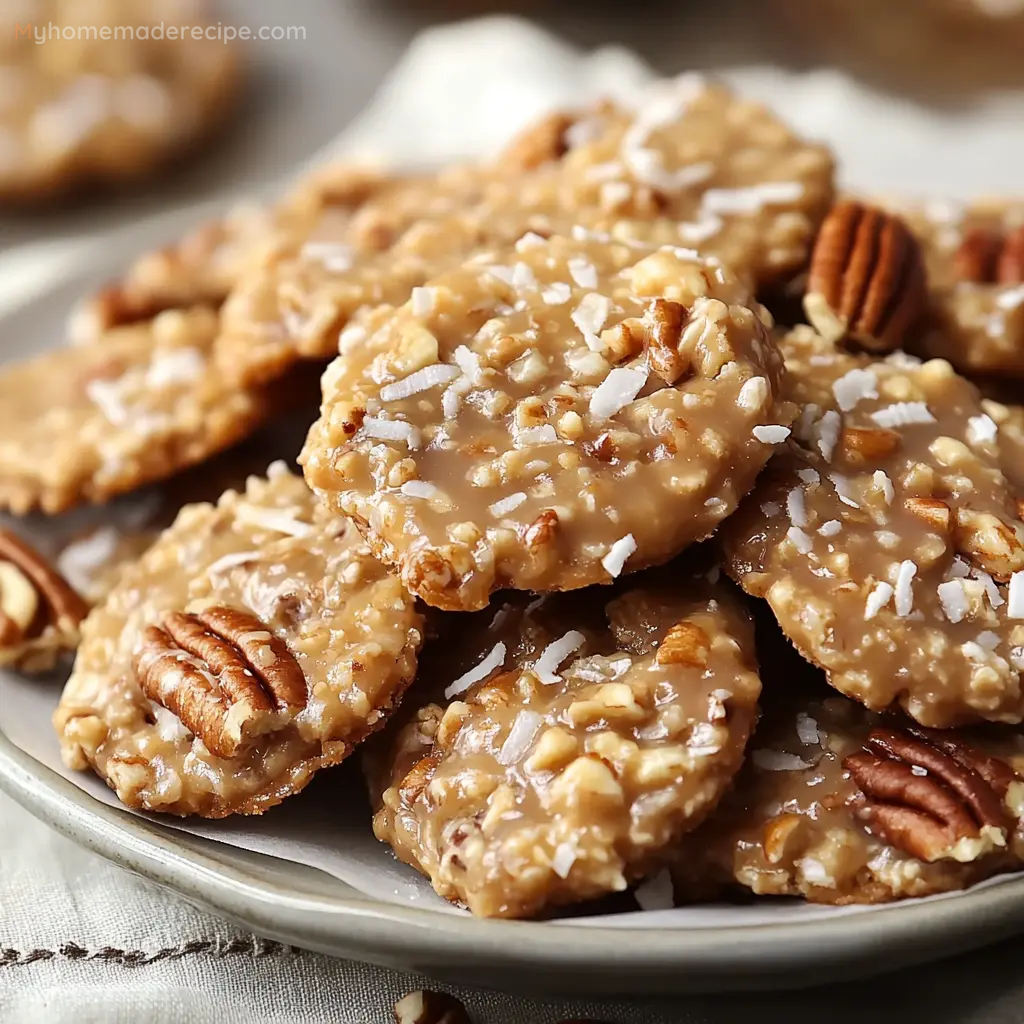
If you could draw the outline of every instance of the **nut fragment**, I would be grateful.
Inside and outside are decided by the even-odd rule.
[[[645,318],[649,323],[649,361],[651,370],[668,384],[674,384],[688,368],[678,348],[682,334],[684,321],[688,315],[687,309],[681,304],[672,300],[655,299],[649,308]]]
[[[302,670],[284,642],[269,631],[257,617],[234,608],[214,607],[197,614],[168,613],[162,627],[147,627],[142,648],[133,660],[142,693],[175,714],[217,757],[235,757],[253,734],[272,724],[276,716],[301,710],[307,699],[307,686]]]
[[[49,625],[65,628],[75,628],[89,611],[86,603],[56,571],[52,569],[42,555],[26,544],[10,531],[0,529],[0,646],[10,646],[40,633]],[[40,616],[40,602],[45,613]]]
[[[471,1024],[471,1019],[464,1005],[457,999],[449,994],[424,990],[419,990],[406,995],[394,1005],[394,1019],[397,1024]]]
[[[811,324],[826,338],[836,342],[846,337],[872,351],[887,351],[900,347],[921,318],[926,306],[925,270],[919,243],[901,220],[881,210],[848,200],[835,206],[823,224],[813,250],[804,305]]]
[[[787,813],[779,816],[768,822],[764,830],[763,845],[765,856],[769,863],[774,864],[781,862],[784,858],[787,846],[796,838],[798,833],[806,822],[805,816],[799,814]]]
[[[841,436],[841,448],[846,461],[850,463],[859,463],[873,461],[892,455],[899,449],[901,442],[900,435],[892,430],[880,428],[863,428],[845,427]]]
[[[942,534],[948,534],[951,530],[953,518],[950,506],[945,502],[938,499],[918,497],[909,497],[904,499],[903,503],[906,510],[926,522],[938,532]]]
[[[568,150],[566,134],[577,118],[564,112],[555,112],[539,122],[531,126],[513,140],[505,150],[498,162],[504,169],[531,170],[547,162],[561,158]]]
[[[659,665],[680,664],[703,668],[707,665],[711,644],[709,636],[702,628],[691,622],[682,621],[675,624],[668,632],[658,649],[655,660]]]
[[[954,256],[954,272],[959,280],[976,284],[990,284],[1008,286],[1024,283],[1024,227],[1020,227],[1004,235],[980,227],[967,232]]]
[[[963,850],[961,840],[980,838],[982,828],[993,829],[1005,839],[1008,820],[998,790],[973,764],[991,769],[989,757],[948,736],[945,750],[929,740],[931,735],[919,730],[904,732],[880,728],[871,732],[862,750],[848,756],[842,763],[864,795],[863,815],[885,840],[926,863],[946,858],[973,859],[986,849],[980,845],[976,851]]]
[[[548,508],[543,510],[526,529],[524,535],[524,540],[527,546],[531,551],[540,549],[552,543],[559,525],[559,518],[557,512],[553,509]]]
[[[958,509],[956,515],[956,527],[955,538],[958,551],[980,568],[1001,582],[1007,582],[1015,572],[1024,570],[1024,544],[1015,529],[991,513],[983,513],[970,509]]]

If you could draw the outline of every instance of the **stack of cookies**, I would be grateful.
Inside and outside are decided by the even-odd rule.
[[[1,381],[0,499],[14,514],[57,513],[162,481],[167,503],[184,468],[210,488],[147,547],[77,540],[57,563],[102,568],[77,589],[12,530],[0,546],[0,634],[5,662],[32,670],[78,648],[55,721],[67,765],[99,774],[127,806],[175,815],[258,814],[302,789],[316,772],[361,752],[378,836],[447,898],[483,916],[532,917],[641,884],[691,901],[747,891],[835,903],[882,901],[955,889],[1022,864],[1024,669],[1024,410],[990,400],[965,375],[1011,379],[1024,372],[1024,238],[1014,208],[888,210],[835,196],[831,154],[796,137],[768,111],[692,76],[655,86],[633,109],[608,104],[543,120],[492,161],[404,179],[328,166],[269,209],[243,209],[137,264],[73,315],[71,346],[6,370]],[[284,413],[309,428],[297,473],[284,461],[220,494],[237,450],[285,456]]]

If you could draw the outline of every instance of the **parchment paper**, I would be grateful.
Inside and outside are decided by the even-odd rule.
[[[639,60],[624,50],[611,48],[584,57],[526,23],[507,18],[428,32],[414,45],[364,115],[331,147],[334,154],[355,154],[410,164],[427,164],[493,150],[514,131],[548,108],[583,102],[600,94],[632,95],[652,77]],[[831,141],[844,161],[846,183],[867,191],[961,197],[1019,187],[1019,169],[1024,163],[1024,102],[1018,97],[999,98],[972,112],[938,113],[868,93],[834,72],[801,77],[771,69],[745,69],[723,74],[746,93],[773,104],[803,132]],[[372,897],[392,903],[416,903],[440,913],[462,913],[434,895],[426,881],[394,859],[374,838],[357,764],[323,774],[308,791],[260,817],[213,822],[159,818],[160,822],[210,839],[319,868]],[[64,769],[49,721],[64,679],[28,680],[0,670],[0,729],[19,747],[102,802],[118,807],[114,795],[93,775]],[[556,923],[569,926],[610,925],[637,927],[639,914],[651,926],[689,928],[774,922],[868,912],[865,908],[825,908],[787,900],[761,900],[749,906],[707,906],[574,917]],[[56,247],[41,260],[0,259],[0,304],[8,307],[74,266],[78,254]],[[26,340],[23,329],[10,330],[11,320],[0,320],[0,351],[6,359],[59,340],[53,318],[64,314],[50,305],[45,314],[50,327]],[[49,526],[33,525],[52,541],[75,525],[101,517],[92,510]],[[118,514],[130,518],[143,498],[121,501]],[[665,892],[657,879],[649,889]]]

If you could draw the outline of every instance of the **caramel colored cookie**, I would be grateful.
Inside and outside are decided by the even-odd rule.
[[[244,493],[227,492],[216,505],[190,505],[137,564],[127,569],[103,605],[94,609],[82,627],[82,644],[54,720],[68,767],[96,770],[127,806],[175,814],[220,817],[234,813],[259,813],[303,788],[318,769],[338,763],[387,719],[414,674],[423,623],[409,594],[374,559],[354,529],[317,514],[312,496],[299,478],[277,464],[265,480],[251,479]]]
[[[303,177],[291,192],[275,204],[239,204],[223,216],[203,224],[173,244],[139,256],[120,278],[82,301],[70,317],[69,334],[74,343],[88,343],[102,339],[113,328],[147,320],[166,310],[203,305],[219,308],[238,281],[269,262],[300,250],[308,235],[316,229],[338,230],[366,198],[385,185],[386,179],[368,169],[346,164],[329,164]]]
[[[365,305],[406,302],[412,288],[452,269],[478,250],[510,245],[530,229],[544,235],[568,234],[577,226],[623,238],[695,248],[718,257],[758,287],[784,280],[805,264],[813,235],[831,200],[833,164],[827,150],[797,137],[765,109],[692,75],[653,86],[632,110],[605,103],[579,115],[555,114],[539,122],[490,165],[453,169],[433,178],[400,183],[370,199],[340,231],[326,222],[297,259],[289,254],[241,282],[226,307],[221,347],[224,363],[246,381],[271,377],[297,358],[324,358],[335,349],[339,330]]]
[[[766,685],[761,721],[749,745],[746,763],[713,817],[680,843],[673,872],[677,902],[711,898],[737,886],[759,895],[791,895],[826,904],[877,903],[962,889],[992,875],[1020,868],[1024,855],[1024,748],[1019,735],[1003,729],[970,732],[925,730],[895,716],[879,716],[821,686],[805,690],[793,684],[792,676],[773,671],[779,686]]]
[[[107,185],[145,177],[193,146],[220,121],[234,101],[239,79],[236,48],[217,38],[193,38],[191,28],[216,30],[216,15],[209,4],[188,0],[107,0],[99,4],[85,0],[34,0],[6,5],[0,16],[0,203],[44,199],[94,184]],[[188,25],[188,37],[168,39],[168,31],[176,32]],[[164,38],[155,37],[161,25]]]
[[[1018,723],[1024,716],[1020,674],[1024,664],[1024,534],[1018,488],[1003,474],[999,430],[975,388],[939,359],[924,363],[899,353],[880,361],[835,351],[810,330],[801,327],[783,341],[791,398],[805,407],[792,436],[750,496],[721,530],[728,570],[750,594],[766,598],[786,634],[807,658],[824,668],[833,687],[878,711],[897,703],[921,724],[941,728],[980,719]]]
[[[793,408],[778,400],[781,361],[765,327],[772,321],[741,282],[714,258],[702,259],[691,252],[577,238],[526,236],[514,249],[484,254],[421,288],[393,315],[377,312],[367,339],[353,342],[323,377],[324,405],[303,454],[308,481],[330,507],[356,521],[381,559],[399,570],[408,588],[436,607],[452,610],[482,609],[493,591],[506,587],[538,591],[578,589],[667,559],[711,533],[734,509],[789,428]]]
[[[549,908],[622,890],[663,861],[670,846],[711,811],[738,768],[755,718],[760,685],[755,666],[751,620],[730,590],[678,566],[670,577],[638,577],[612,592],[602,589],[532,600],[521,594],[498,600],[487,610],[456,623],[427,651],[421,681],[446,699],[422,706],[408,722],[376,743],[367,762],[375,808],[374,831],[404,861],[426,874],[439,894],[485,917],[529,917]]]
[[[187,311],[169,311],[144,324],[109,331],[101,344],[55,350],[0,370],[0,505],[20,514],[37,507],[51,514],[84,501],[100,502],[153,481],[162,480],[240,441],[302,391],[302,382],[281,381],[271,393],[235,388],[212,365],[210,356],[218,328],[217,314],[203,307]]]

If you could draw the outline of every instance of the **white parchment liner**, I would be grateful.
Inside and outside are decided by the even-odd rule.
[[[510,134],[550,108],[585,102],[601,94],[632,95],[654,76],[636,56],[616,47],[582,56],[524,21],[491,19],[424,33],[410,49],[369,108],[331,147],[331,155],[350,154],[398,163],[422,165],[494,151]],[[745,68],[721,73],[744,93],[771,104],[800,131],[831,143],[839,153],[845,185],[864,191],[958,198],[1019,188],[1019,168],[1024,165],[1024,96],[999,96],[969,110],[938,112],[871,93],[832,71],[799,76],[776,69]],[[216,822],[158,817],[159,822],[209,839],[321,869],[375,899],[407,905],[412,902],[446,914],[462,913],[434,895],[425,879],[398,862],[373,838],[361,778],[351,765],[331,774],[339,784],[318,785],[258,818],[237,818]],[[102,802],[119,807],[113,793],[93,775],[64,769],[50,721],[63,680],[27,680],[0,670],[0,729],[19,747]],[[869,912],[869,908],[828,908],[787,900],[762,900],[750,906],[703,906],[568,919],[566,926],[636,926],[638,915],[652,926],[688,928],[761,924]],[[73,267],[77,251],[49,245],[31,253],[10,252],[0,257],[0,308],[13,306]],[[87,510],[84,520],[100,523],[107,511]],[[133,498],[119,503],[120,514],[132,515]],[[4,346],[3,359],[24,355]]]

